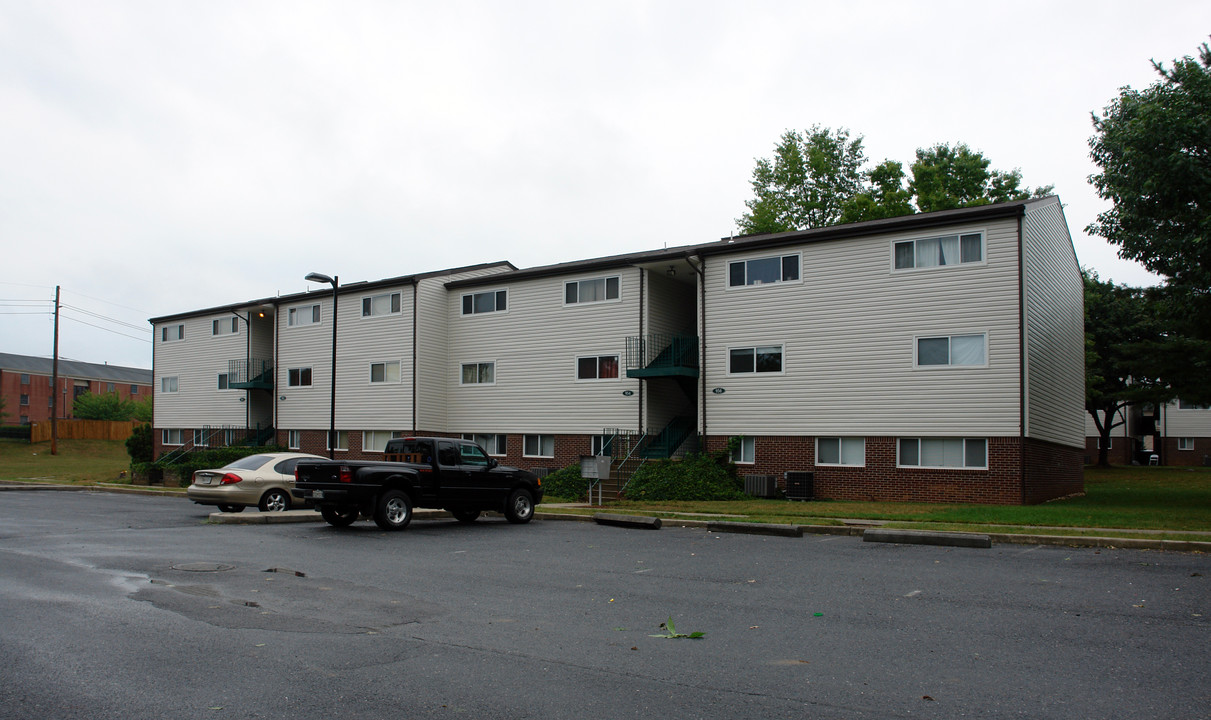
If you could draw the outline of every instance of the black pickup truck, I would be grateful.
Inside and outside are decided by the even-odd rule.
[[[483,511],[500,511],[512,523],[529,523],[543,494],[540,479],[531,472],[501,465],[473,441],[450,438],[414,437],[388,440],[384,461],[303,461],[296,466],[293,496],[311,502],[330,525],[346,527],[362,516],[370,516],[383,529],[400,531],[410,523],[413,507],[444,508],[462,523],[474,522]]]

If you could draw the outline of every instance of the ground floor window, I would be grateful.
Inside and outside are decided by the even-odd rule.
[[[196,447],[207,447],[209,444],[209,439],[205,431],[201,430],[193,430],[193,445]]]
[[[183,445],[183,431],[180,429],[162,429],[162,445]]]
[[[732,462],[738,464],[755,464],[755,439],[748,437],[735,438],[739,444],[732,452],[730,457]]]
[[[614,437],[613,435],[599,435],[591,437],[591,454],[597,456],[612,455],[612,444]]]
[[[384,452],[388,441],[403,436],[402,432],[394,431],[363,431],[363,450],[369,452]],[[341,449],[347,449],[343,447]]]
[[[816,458],[816,465],[826,465],[865,466],[865,439],[861,437],[822,437],[817,439]]]
[[[463,433],[461,437],[465,440],[469,440],[474,442],[481,446],[489,455],[503,456],[507,454],[506,445],[507,439],[506,435],[502,434]]]
[[[297,450],[301,448],[301,431],[295,430],[290,430],[288,433],[288,449]]]
[[[524,435],[523,454],[528,457],[554,457],[554,435]]]
[[[898,465],[902,467],[926,467],[987,469],[987,440],[982,438],[900,438],[898,446]]]
[[[1106,449],[1113,449],[1113,437],[1107,439],[1106,445]],[[1100,449],[1102,448],[1102,440],[1100,435],[1097,440],[1097,448]]]
[[[335,436],[335,447],[333,444],[333,437],[332,433],[327,433],[327,442],[329,450],[348,450],[348,431],[336,431]]]
[[[1194,448],[1194,439],[1191,437],[1182,437],[1178,439],[1178,450],[1192,451]]]

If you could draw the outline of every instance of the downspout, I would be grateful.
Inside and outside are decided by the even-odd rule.
[[[699,380],[700,388],[700,411],[701,425],[699,433],[701,440],[699,450],[705,451],[707,431],[706,356],[706,305],[705,282],[705,259],[699,256],[696,265],[691,257],[687,255],[686,260],[697,273],[700,299],[699,306],[699,332],[700,374]]]
[[[280,303],[274,302],[273,331],[273,375],[271,400],[272,404],[272,420],[274,431],[274,438],[275,444],[279,443],[278,434],[280,429],[279,422],[279,388],[278,380],[280,368],[279,363],[280,333]]]
[[[645,325],[644,320],[646,301],[646,271],[639,266],[640,280],[639,327],[639,348],[645,348],[646,344],[644,339]],[[644,392],[646,385],[646,378],[641,378],[639,384],[638,401],[638,421],[637,430],[642,436],[644,429]],[[640,358],[641,368],[646,362],[646,353],[640,352]]]
[[[1027,449],[1026,444],[1027,380],[1026,307],[1026,281],[1024,269],[1024,215],[1018,215],[1018,254],[1019,300],[1018,306],[1019,322],[1019,452],[1020,504],[1025,505],[1027,501]]]
[[[412,417],[411,429],[414,434],[417,429],[417,341],[418,337],[417,326],[418,312],[417,308],[418,302],[418,283],[415,278],[412,281],[413,288],[412,309],[412,389],[411,393]]]

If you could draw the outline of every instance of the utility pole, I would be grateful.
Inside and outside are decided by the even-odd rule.
[[[60,300],[60,286],[56,286],[55,304],[52,378],[51,405],[51,426],[52,430],[51,445],[51,455],[57,455],[57,426],[58,404],[58,360]]]

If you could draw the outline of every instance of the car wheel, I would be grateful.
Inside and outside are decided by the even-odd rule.
[[[480,510],[454,509],[456,510],[449,510],[452,516],[461,523],[473,523],[480,516],[481,512]]]
[[[278,489],[274,489],[265,493],[261,499],[259,505],[260,512],[282,512],[290,509],[291,505],[291,500],[289,496],[285,491]]]
[[[245,509],[245,505],[229,504],[219,504],[217,506],[220,511],[226,513],[237,513],[241,512]]]
[[[359,512],[357,508],[341,508],[326,506],[320,509],[321,515],[326,522],[335,527],[347,527],[357,520],[359,516]]]
[[[529,522],[534,514],[534,504],[532,495],[527,489],[516,489],[510,495],[504,510],[504,514],[510,523],[521,524]]]
[[[412,516],[412,503],[407,494],[399,490],[389,490],[380,496],[375,508],[374,521],[379,527],[385,530],[401,530],[409,524]]]

